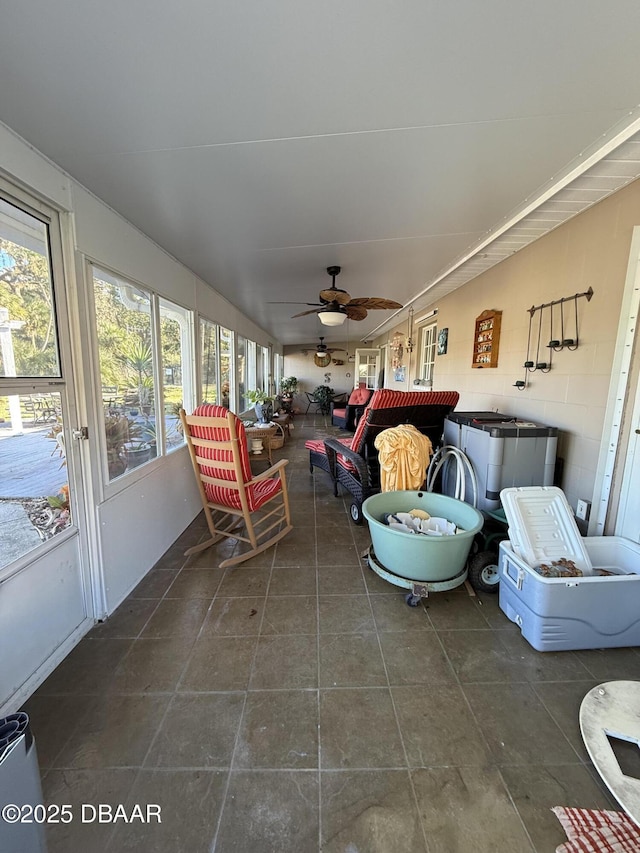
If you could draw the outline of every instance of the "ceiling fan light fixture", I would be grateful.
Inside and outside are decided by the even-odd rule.
[[[317,313],[322,324],[328,326],[338,326],[343,324],[347,318],[347,314],[343,307],[332,307],[323,309]]]

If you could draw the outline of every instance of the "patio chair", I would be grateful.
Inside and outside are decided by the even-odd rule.
[[[307,407],[305,411],[305,414],[309,413],[311,406],[316,406],[316,412],[322,413],[325,406],[325,400],[317,399],[314,394],[309,392],[305,392],[307,400]]]
[[[288,462],[285,458],[258,475],[252,474],[244,424],[235,414],[218,405],[202,404],[189,416],[181,408],[180,416],[211,538],[185,551],[186,556],[205,550],[225,537],[249,544],[251,548],[221,561],[220,568],[235,565],[245,561],[274,545],[292,530],[286,479],[284,469]],[[244,522],[246,536],[238,531]],[[214,522],[213,512],[220,514]]]
[[[310,450],[310,471],[317,467],[327,471],[331,476],[335,497],[339,494],[339,484],[352,494],[350,514],[355,524],[362,524],[362,504],[366,498],[380,490],[380,469],[377,450],[374,443],[377,435],[384,430],[405,423],[413,424],[420,432],[429,437],[434,448],[441,444],[445,419],[458,402],[459,394],[455,391],[411,392],[384,389],[375,391],[358,424],[353,437],[339,438],[321,438],[308,440],[304,445]]]
[[[118,386],[102,386],[102,400],[104,409],[106,410],[108,414],[113,414],[118,410],[119,406]]]

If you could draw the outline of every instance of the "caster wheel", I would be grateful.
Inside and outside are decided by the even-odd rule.
[[[353,502],[350,507],[350,516],[352,520],[355,524],[360,525],[363,523],[363,518],[362,509],[361,505],[360,505],[355,502]]]
[[[413,607],[417,607],[420,603],[422,597],[414,595],[410,593],[405,596],[405,601],[408,606]]]
[[[468,566],[468,574],[469,580],[474,589],[485,592],[492,593],[497,593],[499,586],[499,568],[495,552],[491,551],[482,551],[470,558]]]

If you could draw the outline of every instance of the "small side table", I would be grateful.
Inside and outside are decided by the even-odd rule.
[[[270,439],[276,432],[277,427],[274,425],[267,428],[249,427],[244,429],[247,437],[249,454],[251,460],[264,458],[267,457],[270,465],[272,465],[271,444]],[[261,450],[254,450],[254,441],[257,447],[257,441],[261,441]]]

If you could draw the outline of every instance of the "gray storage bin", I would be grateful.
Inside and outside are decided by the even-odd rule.
[[[486,511],[497,510],[500,506],[500,491],[505,487],[539,485],[549,485],[553,483],[556,458],[557,428],[520,420],[497,412],[453,412],[445,419],[444,432],[444,443],[463,451],[472,463],[478,483],[478,509]],[[453,495],[455,490],[455,473],[445,470],[443,476],[442,490],[444,494]],[[472,495],[472,487],[467,475],[465,495]]]

